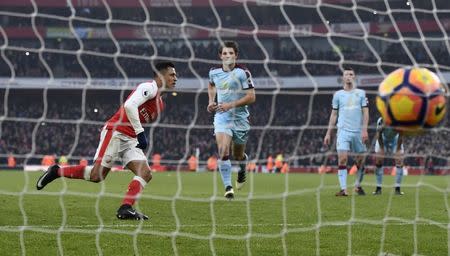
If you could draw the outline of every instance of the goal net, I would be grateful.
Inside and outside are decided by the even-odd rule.
[[[0,213],[0,255],[92,254],[107,255],[201,255],[444,255],[450,252],[448,187],[449,131],[447,117],[440,126],[422,135],[405,138],[405,176],[401,185],[405,196],[394,195],[393,156],[386,157],[384,164],[383,195],[371,196],[376,184],[374,175],[375,159],[373,152],[378,115],[374,101],[378,85],[392,70],[407,66],[427,67],[437,73],[445,86],[450,79],[450,2],[446,0],[419,1],[415,0],[298,0],[264,1],[240,0],[230,1],[208,0],[75,0],[71,1],[25,0],[1,0],[0,7],[0,186],[2,209]],[[179,77],[176,90],[164,94],[165,110],[156,122],[144,126],[150,145],[146,153],[155,176],[143,192],[136,208],[150,215],[150,221],[118,221],[114,215],[133,175],[118,164],[105,181],[98,184],[78,180],[58,179],[39,192],[35,188],[36,180],[52,161],[62,164],[93,163],[101,128],[138,84],[152,79],[154,67],[158,61],[173,61]],[[239,62],[250,70],[256,91],[256,102],[249,106],[251,127],[246,149],[249,159],[247,182],[231,202],[226,200],[220,175],[208,159],[218,156],[212,117],[206,110],[208,103],[208,71],[221,63],[218,54],[219,45],[230,40],[239,43]],[[367,196],[334,197],[338,187],[336,143],[326,148],[323,143],[329,120],[333,93],[342,88],[342,71],[347,65],[355,69],[357,87],[366,90],[370,110],[368,152],[365,158],[366,172],[362,185],[366,190]],[[281,158],[280,173],[275,173],[268,159]],[[193,169],[188,160],[192,155],[198,160]],[[354,178],[349,175],[348,186],[352,187]]]

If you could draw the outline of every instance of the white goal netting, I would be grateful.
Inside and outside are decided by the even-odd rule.
[[[374,102],[377,86],[384,76],[399,67],[410,66],[426,67],[436,72],[446,86],[450,78],[450,2],[446,0],[415,1],[337,0],[228,1],[210,0],[75,0],[71,1],[23,0],[2,0],[0,6],[0,189],[3,208],[0,214],[0,255],[88,254],[115,255],[130,253],[137,255],[225,255],[439,255],[450,254],[448,189],[449,125],[446,117],[441,126],[420,136],[407,138],[405,142],[405,164],[408,174],[402,182],[404,197],[396,197],[391,191],[395,180],[391,175],[392,159],[386,159],[382,197],[373,197],[371,193],[375,186],[373,146],[378,115]],[[145,127],[150,143],[147,155],[155,177],[144,190],[137,208],[151,215],[151,220],[144,222],[126,222],[115,220],[115,212],[132,176],[119,168],[100,184],[60,178],[42,191],[35,190],[35,182],[46,164],[43,159],[67,160],[69,164],[92,163],[99,137],[99,130],[138,83],[151,79],[154,64],[163,60],[174,61],[179,78],[176,91],[164,94],[166,108],[156,122]],[[256,90],[256,102],[249,107],[252,127],[246,149],[250,161],[246,184],[231,203],[224,199],[220,173],[211,172],[208,159],[217,155],[211,115],[206,111],[209,68],[221,64],[218,54],[220,44],[228,39],[239,43],[239,62],[251,71]],[[369,125],[370,150],[365,159],[367,174],[362,184],[368,194],[364,197],[335,198],[334,194],[339,188],[336,176],[337,158],[334,144],[328,148],[322,145],[331,109],[331,95],[342,86],[341,73],[347,65],[356,71],[358,87],[366,90],[369,101],[370,116]],[[283,173],[274,174],[267,159],[283,156]],[[192,155],[198,160],[194,174],[188,160]],[[348,183],[350,189],[354,179],[350,177]]]

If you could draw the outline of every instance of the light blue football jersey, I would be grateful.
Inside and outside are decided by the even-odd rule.
[[[397,142],[399,136],[399,132],[392,128],[392,127],[385,127],[382,118],[380,117],[377,121],[377,131],[379,131],[380,132],[384,143],[392,143]]]
[[[399,138],[399,132],[392,128],[393,127],[385,127],[382,118],[380,117],[377,121],[377,131],[380,132],[382,141],[383,141],[385,154],[386,153],[388,153],[392,154],[396,152]],[[375,146],[375,152],[380,152],[380,145],[378,140],[377,139]],[[404,154],[404,151],[403,142],[401,146],[400,144],[400,152]]]
[[[365,91],[360,89],[355,89],[348,91],[342,89],[338,91],[333,95],[332,104],[332,108],[338,111],[338,115],[337,128],[341,130],[352,132],[361,132],[362,128],[363,116],[362,109],[368,106],[368,101],[366,97]]]
[[[234,101],[239,99],[245,96],[246,94],[245,90],[249,89],[254,88],[251,78],[251,74],[248,69],[240,65],[236,65],[234,69],[230,71],[225,71],[220,67],[212,68],[209,72],[209,80],[210,84],[216,87],[217,95],[217,103],[225,103]],[[231,121],[241,119],[247,119],[249,115],[248,106],[242,106],[231,109],[226,112],[216,113],[216,117],[220,117],[222,119],[226,119]]]

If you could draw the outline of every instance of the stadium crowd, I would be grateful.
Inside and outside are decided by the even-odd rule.
[[[309,34],[281,35],[293,26],[326,26],[371,23],[390,25],[415,20],[450,20],[450,12],[429,12],[450,9],[448,0],[435,0],[432,5],[429,1],[415,1],[415,17],[403,10],[410,8],[404,1],[390,1],[388,12],[384,1],[363,1],[354,9],[337,9],[332,5],[298,5],[286,3],[282,8],[272,5],[254,5],[222,4],[219,13],[209,6],[147,7],[149,27],[166,28],[178,28],[182,25],[188,30],[195,27],[211,33],[219,28],[246,31],[251,34],[230,36],[240,44],[239,60],[251,70],[253,77],[279,76],[284,77],[341,75],[340,65],[350,64],[358,75],[387,73],[398,67],[415,63],[420,65],[434,63],[443,71],[448,71],[450,66],[449,50],[445,41],[441,29],[425,33],[427,40],[417,32],[398,33],[390,31],[369,35],[322,32]],[[218,64],[218,41],[216,35],[182,39],[179,34],[169,36],[151,36],[115,39],[99,34],[77,38],[65,35],[58,28],[114,28],[118,26],[143,27],[147,16],[142,6],[128,6],[125,0],[125,7],[77,6],[72,10],[66,6],[37,6],[38,16],[34,6],[2,6],[4,14],[0,20],[1,29],[16,29],[15,37],[5,38],[8,33],[0,33],[0,43],[4,46],[0,60],[0,77],[109,78],[147,78],[151,76],[151,62],[170,59],[175,62],[179,78],[206,77],[211,66]],[[88,158],[91,162],[97,146],[99,130],[107,119],[112,115],[128,92],[123,91],[75,90],[2,90],[0,96],[0,118],[0,154],[5,156],[9,153],[25,156],[29,154],[37,158],[19,157],[18,162],[38,162],[45,154],[68,155],[72,159]],[[333,92],[307,95],[298,91],[282,91],[277,94],[258,91],[256,104],[250,106],[252,130],[247,148],[251,158],[263,161],[270,155],[282,154],[295,165],[337,164],[334,148],[324,148],[322,144],[330,112],[330,103]],[[206,112],[207,94],[203,91],[198,98],[195,92],[181,92],[176,96],[166,95],[166,109],[158,123],[148,126],[150,137],[165,138],[152,145],[148,154],[160,153],[165,161],[187,159],[197,147],[200,151],[200,160],[204,161],[216,152],[212,126],[212,116]],[[445,141],[449,134],[448,129],[440,129],[421,136],[406,139],[407,165],[423,166],[431,158],[436,165],[446,165],[450,147]],[[38,30],[42,28],[54,28],[63,35],[45,37],[40,41],[33,31],[29,39],[21,32],[33,27]],[[373,95],[369,95],[371,116],[369,133],[374,137],[377,116]],[[341,1],[343,6],[351,7],[355,1]],[[273,35],[263,34],[265,28],[272,28]],[[369,154],[367,161],[373,165],[373,157]],[[449,124],[445,119],[443,127],[448,128]],[[221,40],[229,39],[222,35]]]
[[[175,61],[180,77],[203,77],[207,75],[208,71],[217,61],[218,41],[191,41],[189,45],[181,41],[155,41],[154,45],[147,43],[133,43],[127,42],[120,44],[121,56],[117,58],[117,65],[114,61],[114,53],[118,50],[112,41],[86,41],[83,45],[84,52],[80,58],[87,71],[84,71],[75,53],[79,46],[75,40],[58,42],[54,40],[46,43],[47,48],[71,50],[72,54],[64,54],[52,52],[43,52],[43,58],[49,66],[53,77],[60,78],[66,77],[81,78],[87,77],[87,73],[94,78],[149,77],[148,72],[151,68],[150,59],[153,54],[158,54],[157,59],[171,59]],[[309,46],[302,48],[305,57],[293,42],[286,39],[271,42],[266,48],[255,47],[254,40],[238,40],[241,49],[240,54],[240,62],[249,67],[254,77],[275,76],[304,76],[308,73],[315,76],[337,75],[341,72],[338,65],[340,58],[337,52],[331,49],[315,49]],[[378,52],[376,57],[362,41],[352,46],[336,41],[345,63],[351,63],[358,74],[367,74],[378,73],[382,70],[387,73],[400,66],[413,63],[400,43],[386,43],[384,51]],[[21,77],[50,77],[49,73],[40,59],[38,53],[19,50],[5,50],[5,57],[11,62],[16,76]],[[435,44],[430,50],[432,54],[428,54],[423,46],[411,43],[406,43],[416,63],[432,63],[431,57],[437,60],[438,64],[442,66],[450,66],[450,58],[440,58],[448,53],[444,44]],[[11,77],[11,70],[4,58],[0,58],[0,76]],[[377,56],[383,63],[378,66]],[[306,65],[302,65],[302,60],[306,60]],[[328,40],[322,37],[322,42]],[[268,54],[267,59],[263,50]],[[305,41],[314,39],[301,39]]]
[[[448,48],[441,30],[424,31],[426,37],[434,40],[421,40],[422,36],[416,32],[404,32],[400,34],[387,28],[365,38],[362,34],[342,33],[327,35],[326,30],[292,37],[283,34],[293,26],[334,26],[353,24],[361,29],[357,24],[365,23],[384,24],[389,27],[396,23],[414,21],[404,1],[392,1],[389,6],[393,13],[388,13],[384,2],[374,1],[357,3],[360,8],[337,11],[332,5],[324,5],[319,8],[314,5],[301,5],[287,4],[280,8],[275,5],[249,4],[247,8],[237,4],[221,4],[217,13],[210,6],[170,7],[147,8],[149,22],[148,26],[162,32],[183,25],[186,29],[201,28],[209,34],[217,28],[252,32],[255,27],[257,40],[250,35],[231,36],[233,40],[237,40],[241,47],[240,61],[250,67],[255,77],[270,76],[340,75],[338,64],[352,64],[357,74],[386,73],[402,65],[435,63],[444,68],[450,66],[450,58],[441,58],[448,55]],[[0,58],[0,76],[10,77],[12,73],[5,58],[11,62],[16,76],[21,77],[87,77],[83,64],[90,76],[95,78],[130,77],[149,77],[150,60],[161,59],[170,59],[176,62],[179,75],[185,77],[206,76],[211,65],[217,63],[217,50],[219,42],[215,36],[180,36],[181,30],[174,35],[156,36],[135,35],[130,38],[112,38],[116,35],[103,36],[100,32],[79,37],[79,41],[57,29],[71,27],[75,30],[89,28],[113,28],[126,25],[131,29],[143,27],[147,17],[142,6],[124,6],[120,8],[113,6],[109,10],[101,4],[97,6],[75,6],[74,13],[66,6],[39,6],[39,15],[33,19],[27,16],[35,11],[32,6],[1,6],[8,15],[3,15],[0,24],[4,28],[19,28],[14,34],[24,34],[19,30],[34,27],[41,28],[55,28],[61,35],[44,37],[42,43],[32,32],[27,39],[24,35],[7,38],[7,46],[4,50],[4,58]],[[439,12],[434,17],[428,11],[450,9],[449,0],[435,0],[433,5],[426,1],[414,3],[416,10],[414,18],[434,25],[436,17],[444,22],[450,20],[449,12]],[[42,60],[49,65],[52,75],[47,71],[37,51],[42,47]],[[341,5],[351,7],[354,1],[342,1]],[[271,35],[263,34],[267,28],[271,29]],[[5,42],[6,38],[1,33],[0,42]],[[77,16],[70,23],[68,17]],[[226,35],[221,35],[222,40],[228,39]],[[112,19],[110,26],[106,21]],[[417,26],[412,23],[408,26]]]
[[[92,161],[99,140],[98,134],[105,121],[112,115],[128,92],[111,90],[87,90],[84,97],[84,108],[82,103],[83,95],[80,90],[10,90],[5,110],[4,96],[6,91],[2,90],[0,108],[5,118],[1,123],[0,154],[6,155],[10,153],[25,156],[30,153],[32,158],[27,158],[28,163],[38,163],[43,155],[68,155],[72,162],[82,158]],[[257,95],[257,104],[250,106],[252,129],[247,147],[251,159],[258,159],[262,164],[269,155],[283,154],[292,166],[335,165],[337,161],[334,148],[325,148],[322,143],[328,122],[332,92],[308,95],[299,95],[292,91],[283,91],[277,94],[266,93]],[[151,141],[159,141],[150,145],[149,156],[155,153],[161,154],[163,163],[176,164],[181,159],[187,159],[198,148],[200,152],[199,161],[205,161],[217,151],[214,141],[212,123],[212,115],[206,112],[207,98],[206,91],[197,96],[195,92],[180,92],[175,96],[171,94],[165,94],[166,108],[157,124],[146,126]],[[447,118],[443,123],[445,129],[436,130],[420,136],[406,138],[405,147],[407,155],[406,164],[412,166],[424,166],[432,158],[435,166],[445,166],[450,155],[450,146],[444,142],[449,135]],[[375,126],[377,115],[373,96],[369,94],[371,118],[369,131],[372,145],[374,145]],[[374,158],[370,153],[367,158],[368,164],[373,164]],[[26,157],[18,157],[18,164],[22,164]],[[309,100],[314,100],[310,109]],[[155,140],[152,138],[164,138]]]

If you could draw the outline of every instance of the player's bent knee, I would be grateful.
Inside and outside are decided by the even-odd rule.
[[[140,174],[141,174],[140,176],[148,183],[153,178],[152,173],[150,169],[144,169],[142,170],[141,170]]]
[[[98,183],[104,180],[105,179],[103,179],[98,175],[92,175],[92,173],[89,181],[96,183]]]

